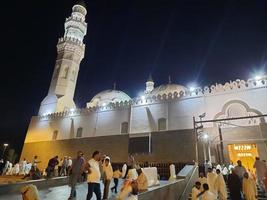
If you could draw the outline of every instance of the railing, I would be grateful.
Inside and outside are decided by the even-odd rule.
[[[160,178],[160,180],[168,180],[170,176],[170,170],[169,168],[171,164],[174,164],[175,166],[176,174],[187,164],[194,164],[192,163],[176,163],[166,162],[162,163],[154,162],[145,162],[143,163],[139,163],[140,167],[156,167],[157,169],[158,174]],[[122,165],[123,167],[124,163],[112,163],[112,166],[114,167],[116,166],[120,168],[118,169],[122,169]]]

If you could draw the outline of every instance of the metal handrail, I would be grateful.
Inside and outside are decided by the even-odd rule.
[[[195,165],[195,167],[189,179],[183,192],[178,199],[179,200],[184,200],[185,193],[187,190],[193,176],[195,172],[198,168],[198,165]]]

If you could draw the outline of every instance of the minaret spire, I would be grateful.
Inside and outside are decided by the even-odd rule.
[[[116,90],[116,82],[114,82],[113,85],[113,90]]]
[[[63,37],[58,40],[57,49],[57,57],[54,70],[53,76],[51,81],[49,90],[48,94],[41,104],[39,115],[42,115],[56,112],[60,112],[71,109],[76,107],[73,98],[74,96],[79,69],[80,63],[84,56],[85,49],[85,45],[83,42],[84,37],[87,31],[87,24],[85,21],[85,17],[87,13],[85,6],[85,4],[80,3],[73,6],[71,16],[65,19],[65,32]]]
[[[168,79],[169,84],[171,84],[171,76],[169,74]]]
[[[151,92],[154,88],[154,83],[151,73],[150,73],[146,83],[146,88],[145,93],[147,94]]]

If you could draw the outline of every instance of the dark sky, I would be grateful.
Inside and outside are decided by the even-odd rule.
[[[124,91],[133,97],[140,91],[144,89],[144,84],[150,72],[157,85],[168,82],[168,75],[172,76],[172,82],[184,85],[195,83],[199,86],[203,86],[217,82],[221,83],[239,78],[246,79],[258,71],[264,70],[267,56],[267,1],[263,0],[240,1],[214,0],[102,0],[86,0],[88,15],[87,14],[88,32],[85,39],[86,47],[86,53],[81,65],[76,90],[75,101],[79,107],[83,107],[99,91],[112,88],[113,83],[116,82],[119,89]],[[17,149],[21,148],[31,116],[37,114],[40,103],[47,93],[55,62],[57,41],[64,33],[64,20],[71,14],[71,8],[76,1],[72,0],[50,0],[38,1],[34,0],[22,1],[14,0],[1,2],[1,80],[1,99],[0,142],[8,142]]]

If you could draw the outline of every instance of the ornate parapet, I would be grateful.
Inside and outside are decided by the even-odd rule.
[[[195,97],[203,97],[201,96],[220,94],[227,92],[235,92],[243,90],[254,89],[258,88],[267,87],[267,76],[264,76],[263,78],[255,80],[256,79],[250,79],[247,81],[237,79],[236,81],[229,81],[224,84],[220,84],[216,83],[215,85],[207,86],[203,88],[197,88],[193,90],[184,92],[182,91],[179,93],[177,92],[160,95],[151,95],[147,94],[146,96],[138,97],[132,99],[128,101],[123,101],[114,103],[110,103],[104,106],[100,106],[88,108],[76,109],[71,110],[58,113],[54,113],[42,116],[37,116],[41,120],[46,120],[58,118],[71,117],[88,114],[94,112],[102,112],[116,110],[128,109],[132,106],[141,106],[158,103],[163,103],[169,101],[173,101],[181,99],[185,99]]]
[[[238,79],[235,81],[231,81],[227,82],[224,84],[218,84],[212,85],[209,87],[206,86],[202,91],[205,95],[210,94],[214,94],[226,92],[232,92],[249,89],[253,89],[258,88],[267,87],[267,76],[265,76],[260,79],[250,79],[247,81],[242,80]]]

